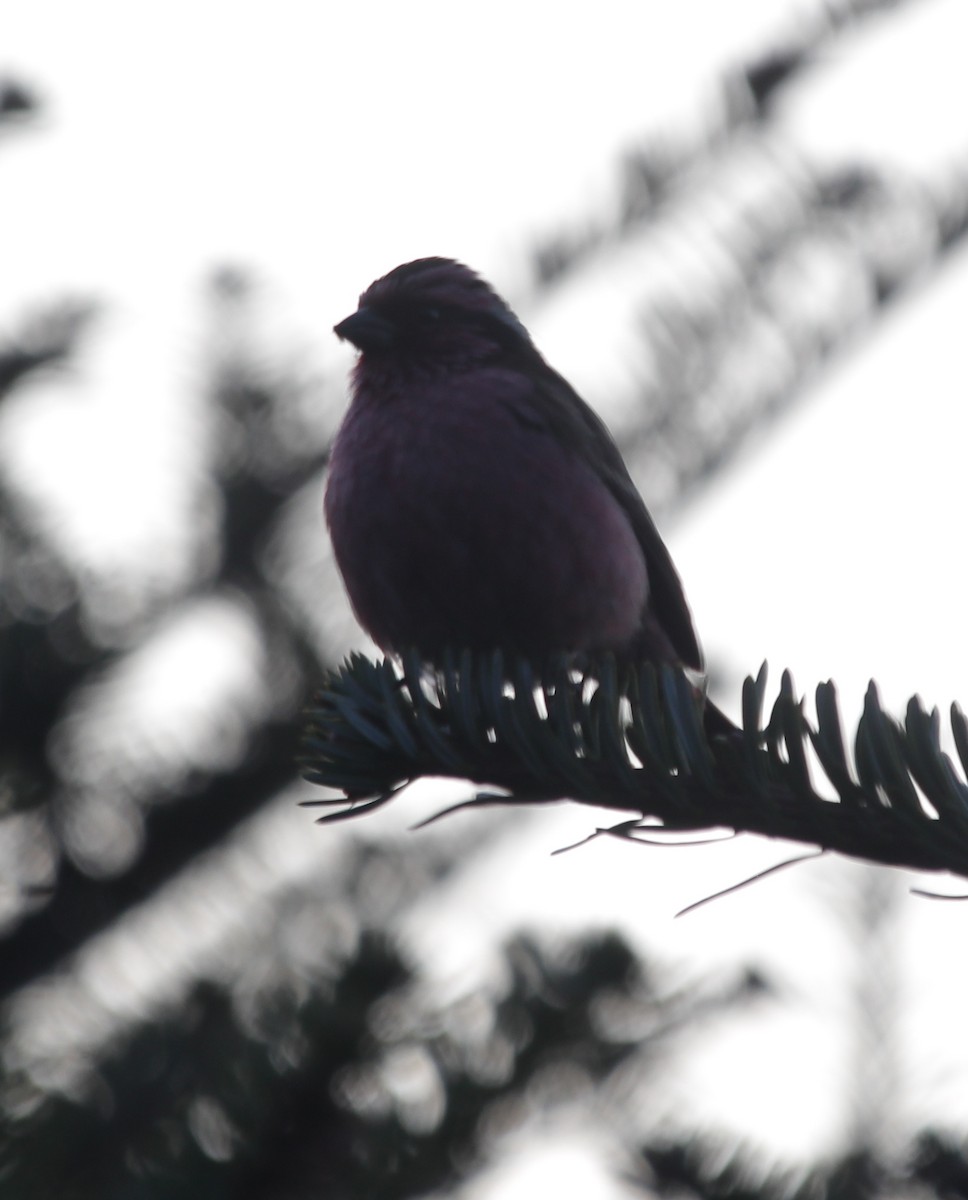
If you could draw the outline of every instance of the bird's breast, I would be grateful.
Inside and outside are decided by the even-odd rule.
[[[446,645],[505,648],[539,656],[553,651],[622,647],[640,627],[649,585],[643,555],[625,512],[602,480],[538,422],[525,421],[513,377],[448,383],[382,398],[377,405],[360,389],[333,446],[326,496],[326,513],[337,561],[357,617],[385,650],[415,645],[433,656]]]

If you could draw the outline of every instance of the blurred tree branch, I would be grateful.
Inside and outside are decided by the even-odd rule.
[[[654,220],[657,212],[695,172],[698,165],[751,130],[769,130],[773,110],[785,87],[799,81],[842,38],[870,19],[900,7],[904,0],[846,0],[801,12],[774,32],[770,48],[752,54],[717,79],[709,93],[698,100],[702,113],[681,128],[646,135],[626,152],[618,165],[615,183],[617,203],[611,213],[592,212],[565,222],[541,235],[531,253],[533,277],[539,287],[546,287],[577,268],[609,244],[628,237],[639,226]]]
[[[850,753],[845,745],[835,686],[829,681],[816,687],[817,725],[809,723],[788,673],[765,722],[766,668],[744,684],[742,730],[712,738],[703,729],[702,704],[688,678],[675,669],[644,664],[623,679],[608,655],[580,674],[564,663],[540,680],[527,661],[465,652],[436,671],[425,668],[415,654],[377,664],[357,654],[331,676],[307,714],[303,761],[309,781],[341,790],[347,800],[323,799],[310,804],[340,807],[320,820],[342,819],[381,805],[412,781],[424,776],[451,776],[506,790],[504,796],[485,791],[469,803],[517,804],[566,799],[640,814],[609,831],[632,839],[659,831],[691,831],[724,828],[802,842],[882,864],[968,876],[968,786],[940,745],[940,718],[916,697],[910,700],[903,725],[884,712],[872,681]],[[949,717],[962,772],[968,767],[968,720],[955,704]],[[826,791],[818,790],[811,776],[820,771]]]
[[[0,127],[11,126],[36,117],[41,107],[39,99],[30,86],[13,77],[0,77]]]
[[[7,1083],[20,1102],[14,1113],[0,1109],[0,1167],[11,1195],[77,1199],[114,1194],[134,1174],[139,1198],[221,1194],[284,1197],[411,1197],[458,1184],[496,1154],[494,1131],[486,1116],[513,1102],[518,1126],[549,1108],[540,1081],[557,1071],[556,1101],[563,1104],[593,1093],[637,1059],[649,1065],[688,1028],[771,998],[770,980],[747,971],[684,987],[671,985],[614,932],[585,935],[553,950],[534,937],[519,935],[504,948],[508,970],[500,982],[446,1004],[427,1000],[420,975],[380,929],[362,929],[348,953],[286,964],[287,945],[253,947],[249,966],[279,954],[283,961],[253,972],[244,990],[235,981],[198,981],[185,1001],[106,1046],[80,1084],[47,1092],[25,1072]],[[315,897],[302,898],[317,923],[328,909]],[[410,1087],[399,1087],[400,1061],[411,1064]],[[99,1104],[89,1103],[85,1088],[95,1091]]]
[[[18,331],[0,339],[0,400],[30,374],[46,367],[64,365],[76,351],[97,312],[97,305],[90,300],[71,300],[48,306],[44,311],[26,318]]]
[[[408,969],[384,940],[366,936],[330,976],[321,971],[315,934],[343,937],[374,891],[387,895],[387,846],[375,846],[368,871],[354,858],[339,904],[309,894],[302,922],[280,904],[234,890],[230,902],[247,919],[269,907],[275,917],[239,949],[225,933],[211,944],[185,899],[187,868],[292,781],[295,711],[332,651],[292,610],[265,558],[266,544],[325,460],[317,384],[293,369],[292,347],[262,355],[246,277],[228,271],[215,280],[215,331],[224,352],[209,368],[204,398],[217,445],[204,471],[222,514],[207,557],[180,592],[163,594],[115,641],[98,640],[87,619],[84,576],[47,536],[8,477],[0,478],[0,773],[7,841],[0,994],[21,988],[0,1015],[36,1008],[44,991],[58,998],[57,1027],[77,1023],[70,984],[82,977],[103,1002],[103,1047],[76,1090],[60,1092],[42,1072],[25,1079],[7,1069],[25,1043],[20,1025],[3,1028],[0,1176],[17,1195],[200,1195],[411,1195],[451,1184],[484,1158],[482,1110],[503,1097],[519,1103],[550,1061],[588,1063],[602,1082],[635,1052],[629,1042],[603,1043],[600,997],[637,986],[622,946],[590,946],[572,972],[554,966],[534,947],[511,946],[508,993],[490,1007],[484,1044],[417,996],[402,1034],[386,1018]],[[645,302],[652,273],[639,268],[640,290],[622,301],[635,317],[644,360],[628,355],[644,424],[624,440],[652,480],[669,481],[649,503],[667,509],[731,458],[745,433],[784,406],[806,380],[927,268],[939,265],[968,226],[968,172],[908,180],[869,162],[834,168],[802,162],[783,130],[779,99],[858,17],[899,7],[897,0],[849,0],[820,6],[797,31],[740,63],[701,103],[706,119],[639,140],[617,166],[615,202],[547,233],[533,256],[536,294],[617,247],[632,262],[638,236],[668,239],[679,224],[719,273],[709,278],[677,269],[674,286]],[[809,732],[789,684],[762,731],[762,683],[753,684],[746,735],[710,744],[698,727],[693,694],[675,676],[636,681],[639,717],[618,683],[561,693],[553,713],[532,728],[526,688],[505,687],[494,664],[481,664],[480,693],[460,687],[439,708],[438,683],[369,664],[329,685],[309,753],[348,794],[380,801],[387,789],[425,770],[511,786],[510,804],[570,794],[634,814],[613,832],[633,836],[710,823],[811,838],[861,856],[907,852],[964,869],[964,783],[938,749],[937,718],[916,704],[903,729],[882,713],[873,692],[848,762],[833,709]],[[251,602],[275,669],[274,702],[245,729],[245,752],[236,762],[163,788],[149,776],[134,782],[144,847],[112,875],[89,875],[60,835],[77,802],[75,782],[49,756],[62,716],[166,618],[201,595],[229,590]],[[186,946],[206,948],[185,1006],[130,1012],[130,981],[90,967],[110,961],[101,930],[138,936],[141,901],[170,913]],[[69,361],[86,315],[68,304],[22,326],[0,344],[0,398]],[[413,1043],[432,1060],[446,1099],[438,1127],[414,1133],[414,1102],[394,1110],[392,1053]],[[28,892],[16,903],[18,854],[11,834],[22,817],[50,832],[51,896]],[[953,1194],[966,1179],[961,1147],[925,1144],[921,1179]],[[0,135],[14,136],[43,110],[28,86],[0,79]],[[761,1195],[717,1177],[706,1164],[681,1175],[695,1196]],[[840,803],[819,796],[803,763],[823,747],[825,772],[841,776]],[[216,976],[239,974],[241,964],[265,977],[255,1004]],[[289,972],[259,953],[283,945],[304,947]],[[321,537],[317,510],[294,555],[310,560]],[[653,1157],[650,1183],[676,1188],[675,1146],[663,1172]],[[693,988],[662,1021],[686,1023],[697,1015]],[[732,189],[737,161],[756,182],[753,199]],[[147,948],[177,975],[177,959],[162,936]],[[813,284],[830,262],[840,268],[828,293]],[[955,710],[955,739],[964,762],[964,719]],[[933,818],[919,802],[919,787],[938,810]],[[186,701],[201,673],[185,673]],[[644,812],[657,812],[665,825],[642,824]],[[314,589],[312,604],[327,604],[326,587]],[[656,1038],[644,1037],[643,1071]],[[137,1029],[118,1034],[124,1012]],[[463,863],[469,838],[448,861]]]

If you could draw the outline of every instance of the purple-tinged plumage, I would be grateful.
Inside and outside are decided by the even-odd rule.
[[[439,659],[445,647],[504,648],[541,661],[554,652],[613,650],[621,657],[702,667],[701,653],[677,573],[607,429],[562,377],[547,366],[520,322],[500,297],[471,270],[451,260],[430,257],[397,268],[364,291],[357,311],[335,329],[362,352],[353,373],[352,403],[332,449],[324,507],[336,558],[357,618],[384,651],[399,651],[414,645],[429,659]]]

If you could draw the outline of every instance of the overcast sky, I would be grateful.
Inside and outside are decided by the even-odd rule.
[[[329,332],[367,283],[399,262],[424,254],[452,254],[478,268],[515,299],[558,369],[581,379],[589,343],[606,333],[529,306],[524,258],[532,234],[595,207],[619,150],[647,130],[690,125],[724,69],[776,41],[787,17],[814,6],[778,0],[647,0],[574,5],[495,0],[483,7],[444,3],[175,2],[149,8],[116,0],[32,0],[7,14],[0,65],[36,87],[46,103],[42,127],[7,138],[0,157],[5,174],[0,321],[68,292],[105,300],[105,315],[73,378],[52,382],[34,413],[6,418],[5,436],[33,485],[46,493],[48,470],[63,483],[62,516],[97,564],[139,564],[165,534],[165,472],[184,453],[182,408],[196,358],[202,284],[214,266],[250,268],[265,285],[277,318],[320,368],[344,368],[349,359]],[[851,713],[872,674],[895,709],[919,689],[929,702],[968,701],[963,538],[968,258],[962,249],[832,370],[794,413],[758,441],[676,523],[669,536],[705,643],[735,689],[767,657],[775,673],[789,665],[804,689],[833,676]],[[441,978],[473,970],[466,948],[494,941],[528,914],[572,928],[587,918],[622,921],[640,942],[682,964],[763,960],[813,1001],[798,1016],[743,1033],[681,1086],[696,1110],[741,1128],[763,1127],[779,1085],[766,1043],[803,1047],[804,1061],[782,1071],[815,1083],[813,1118],[777,1130],[777,1143],[795,1155],[833,1136],[821,1099],[836,1067],[803,1032],[823,1025],[826,978],[848,968],[813,909],[828,866],[807,867],[676,923],[677,908],[779,857],[773,845],[659,852],[605,844],[550,860],[547,851],[588,830],[589,814],[575,811],[537,826],[521,866],[482,863],[459,881],[447,913],[416,913],[410,936],[439,950]],[[917,173],[968,160],[968,13],[963,0],[913,0],[862,38],[847,39],[783,100],[777,119],[799,152],[834,162],[850,156]],[[906,900],[905,953],[911,977],[908,1055],[928,1061],[911,1103],[927,1112],[942,1104],[968,1121],[968,1062],[941,1065],[939,1045],[968,1000],[968,976],[943,946],[961,944],[968,909]],[[751,1087],[737,1100],[730,1061],[754,1047],[763,1061]],[[148,429],[154,465],[111,454],[111,444]],[[494,1185],[502,1198],[535,1194],[524,1175]],[[597,1177],[582,1195],[620,1195]],[[126,502],[155,488],[144,512]]]

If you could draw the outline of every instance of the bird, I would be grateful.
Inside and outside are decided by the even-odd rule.
[[[333,330],[360,352],[352,373],[350,404],[331,446],[323,505],[335,559],[357,620],[382,650],[395,655],[413,648],[428,662],[440,664],[447,650],[504,651],[544,664],[560,655],[582,658],[610,650],[620,663],[670,664],[702,677],[703,655],[677,569],[606,425],[566,380],[545,361],[522,322],[491,285],[460,261],[428,256],[397,266],[362,292],[357,309]]]

